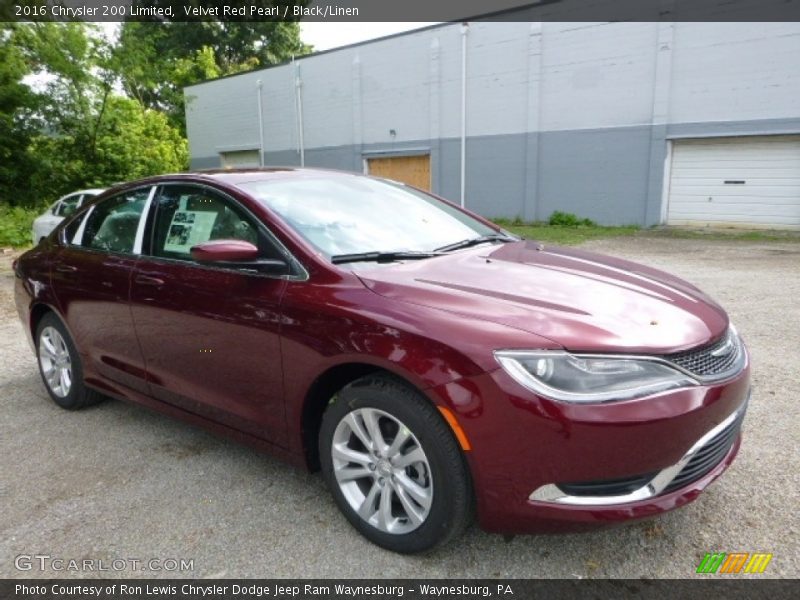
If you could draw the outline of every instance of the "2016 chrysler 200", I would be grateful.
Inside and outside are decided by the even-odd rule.
[[[103,396],[127,399],[266,449],[308,469],[320,468],[340,509],[355,528],[376,544],[400,552],[425,551],[458,535],[474,516],[487,531],[514,533],[575,530],[654,515],[690,502],[734,460],[749,392],[749,355],[723,309],[694,286],[668,274],[627,261],[521,240],[479,217],[409,186],[353,174],[287,168],[163,176],[115,187],[82,208],[15,264],[17,308],[35,349],[44,382],[53,401],[67,409],[81,408]]]

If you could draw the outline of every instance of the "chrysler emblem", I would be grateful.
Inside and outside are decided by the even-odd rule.
[[[716,349],[711,352],[711,355],[715,357],[720,357],[725,356],[729,354],[733,351],[734,345],[732,340],[730,336],[729,336],[723,345]]]

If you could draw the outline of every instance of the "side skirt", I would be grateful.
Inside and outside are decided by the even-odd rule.
[[[195,414],[162,402],[140,393],[129,389],[121,390],[93,377],[86,380],[85,384],[98,392],[118,400],[124,401],[143,406],[154,411],[203,429],[211,433],[234,441],[275,457],[303,470],[308,471],[304,458],[284,448],[260,438],[250,435]]]

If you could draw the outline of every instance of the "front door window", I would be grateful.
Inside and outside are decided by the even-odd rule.
[[[156,198],[157,209],[152,252],[154,256],[173,259],[190,260],[190,247],[212,240],[228,239],[243,240],[258,245],[259,239],[257,227],[243,211],[227,199],[209,189],[193,186],[170,185],[162,188]]]

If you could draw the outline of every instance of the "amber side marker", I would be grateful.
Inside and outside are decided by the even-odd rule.
[[[459,424],[455,416],[449,408],[440,405],[438,408],[452,429],[463,451],[470,451],[471,447],[470,443],[465,433]]]

